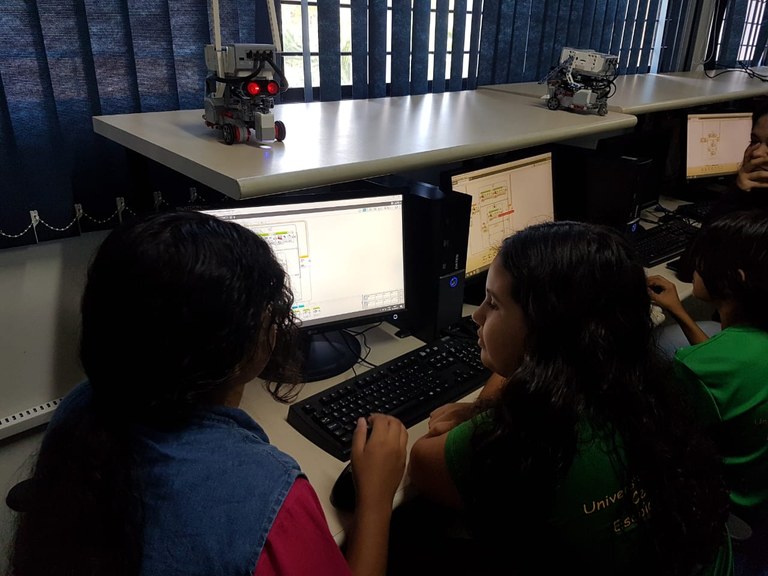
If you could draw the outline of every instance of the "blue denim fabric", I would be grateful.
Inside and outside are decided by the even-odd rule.
[[[301,472],[295,461],[268,443],[267,436],[257,423],[239,409],[217,407],[196,417],[192,425],[179,432],[169,433],[146,431],[140,436],[142,445],[141,474],[145,519],[143,575],[251,575],[273,523],[295,479]]]
[[[163,576],[248,576],[252,575],[270,529],[290,489],[301,471],[295,460],[271,445],[264,430],[242,410],[221,406],[199,412],[183,430],[165,432],[144,428],[137,429],[140,490],[144,508],[144,543],[142,575]],[[86,409],[91,399],[91,386],[85,382],[72,391],[59,406],[51,423],[52,427]]]

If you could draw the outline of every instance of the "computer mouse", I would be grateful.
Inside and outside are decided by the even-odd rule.
[[[356,502],[356,492],[352,470],[351,462],[346,465],[337,478],[332,488],[330,499],[333,506],[341,511],[350,512],[354,510]]]

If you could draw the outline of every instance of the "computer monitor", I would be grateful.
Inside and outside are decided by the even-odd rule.
[[[687,115],[685,177],[689,182],[703,180],[707,183],[715,182],[719,179],[736,174],[743,159],[744,151],[749,142],[752,125],[752,114],[748,112],[737,112],[735,113],[713,113],[691,114]]]
[[[472,198],[466,265],[467,290],[471,288],[472,278],[481,278],[488,269],[504,238],[529,225],[540,222],[554,220],[552,152],[532,153],[524,153],[512,160],[491,160],[469,163],[464,167],[444,174],[442,178],[453,191],[469,194]]]
[[[304,381],[320,380],[342,373],[353,366],[360,358],[360,344],[356,337],[343,329],[397,317],[405,308],[405,289],[402,193],[375,193],[369,192],[357,194],[310,193],[271,197],[258,204],[212,209],[202,211],[243,225],[266,240],[287,273],[294,296],[294,313],[299,320],[304,344]]]

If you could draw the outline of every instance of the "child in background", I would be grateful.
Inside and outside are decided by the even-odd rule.
[[[717,575],[731,574],[732,562],[726,527],[728,499],[718,472],[720,462],[710,441],[687,423],[681,408],[663,377],[663,364],[657,360],[644,270],[622,238],[612,231],[592,225],[563,221],[532,226],[506,238],[488,273],[485,300],[475,312],[482,362],[496,374],[475,404],[452,404],[435,411],[429,421],[429,433],[416,441],[410,453],[409,474],[414,486],[423,497],[466,515],[474,546],[475,574],[543,574],[547,573]]]
[[[358,489],[357,520],[347,542],[347,562],[331,535],[318,498],[296,461],[270,444],[263,429],[238,407],[246,384],[263,372],[281,377],[268,388],[276,400],[287,401],[296,387],[293,298],[284,272],[266,242],[242,226],[193,211],[156,214],[120,226],[105,239],[90,266],[82,303],[81,361],[88,379],[64,398],[47,430],[25,498],[17,503],[20,510],[9,570],[17,576],[86,575],[294,575],[385,574],[391,503],[404,471],[407,433],[400,421],[383,415],[372,415],[370,439],[366,442],[367,423],[361,419],[354,433],[352,456]]]
[[[693,267],[693,296],[715,305],[723,330],[709,338],[684,309],[673,283],[657,275],[648,279],[650,298],[673,316],[692,346],[679,349],[674,357],[674,372],[692,403],[698,419],[712,434],[723,456],[726,478],[734,513],[751,525],[754,536],[737,547],[737,566],[743,553],[755,568],[761,563],[768,574],[768,213],[760,210],[731,212],[703,227],[691,247]]]
[[[726,191],[713,205],[708,214],[705,224],[731,212],[760,209],[768,212],[768,105],[764,105],[754,111],[752,115],[752,127],[749,142],[744,152],[743,160],[735,179]],[[681,258],[678,266],[677,277],[684,282],[692,282],[693,268],[693,261],[689,246]],[[711,330],[705,326],[706,331]]]

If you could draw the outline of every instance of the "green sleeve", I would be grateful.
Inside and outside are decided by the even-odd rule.
[[[673,368],[676,379],[680,386],[685,400],[690,406],[693,412],[693,416],[702,426],[707,427],[716,424],[721,421],[721,416],[717,403],[713,397],[710,390],[705,386],[697,375],[687,364],[679,353],[675,358]]]
[[[473,435],[479,424],[488,422],[488,414],[482,414],[464,422],[451,430],[447,435],[445,447],[445,460],[448,471],[462,498],[466,501],[465,495],[471,493],[469,482],[472,464],[472,448],[471,441]]]

